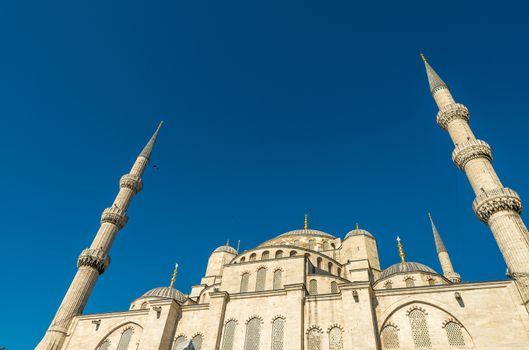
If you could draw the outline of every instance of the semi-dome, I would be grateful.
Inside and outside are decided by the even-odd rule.
[[[175,288],[167,287],[160,287],[149,290],[148,292],[144,293],[142,297],[145,298],[150,297],[150,298],[173,299],[177,301],[182,303],[186,301],[187,300],[187,296],[176,289]]]
[[[234,248],[228,245],[222,245],[224,246],[220,246],[213,251],[216,252],[225,252],[230,253],[236,255],[238,254],[237,250]]]
[[[374,238],[374,237],[371,233],[366,230],[357,228],[350,231],[346,234],[345,239],[349,238],[348,237],[360,234],[366,235]]]
[[[402,273],[423,272],[433,274],[437,274],[437,272],[431,268],[423,264],[415,262],[405,262],[403,263],[398,263],[390,266],[381,272],[380,279],[381,279],[397,274]]]

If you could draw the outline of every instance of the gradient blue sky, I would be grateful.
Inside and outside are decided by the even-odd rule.
[[[111,253],[112,265],[98,281],[85,313],[126,310],[129,302],[150,288],[168,284],[175,260],[182,266],[176,287],[185,292],[200,281],[210,252],[229,238],[246,250],[280,233],[302,226],[303,214],[310,209],[310,226],[342,237],[358,223],[377,237],[381,261],[385,267],[398,261],[394,236],[401,235],[408,258],[440,270],[426,213],[431,211],[457,269],[465,281],[505,279],[505,264],[488,228],[477,220],[471,209],[473,195],[465,176],[451,163],[452,141],[435,123],[436,108],[429,92],[419,52],[423,50],[436,70],[451,87],[456,99],[470,107],[472,130],[494,147],[494,164],[504,183],[529,200],[527,144],[529,76],[528,22],[529,4],[516,0],[504,4],[464,1],[438,3],[422,1],[361,2],[345,1],[92,1],[88,2],[19,0],[0,3],[0,100],[2,163],[2,244],[0,342],[10,350],[33,348],[44,333],[74,274],[78,253],[89,245],[99,225],[99,215],[117,193],[119,177],[126,172],[161,118],[166,122],[158,141],[150,168],[146,171],[144,189],[131,203],[129,224],[119,235]]]

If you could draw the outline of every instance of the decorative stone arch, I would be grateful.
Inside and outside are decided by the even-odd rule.
[[[383,284],[384,289],[392,289],[393,287],[393,282],[390,278],[389,280],[385,281]]]
[[[224,321],[224,325],[225,325],[230,322],[232,321],[235,322],[236,326],[237,324],[238,326],[239,322],[236,318],[232,317],[229,318]]]
[[[390,321],[389,321],[387,322],[386,322],[382,328],[389,327],[387,326],[395,328],[398,331],[401,329],[394,323]]]
[[[311,331],[315,330],[321,334],[323,334],[324,333],[321,327],[320,327],[316,325],[310,325],[312,326],[308,327],[305,333],[307,336]]]
[[[251,272],[249,270],[245,270],[241,272],[240,275],[241,276],[243,276],[245,274],[251,275]]]
[[[256,271],[258,271],[262,269],[268,270],[268,267],[265,265],[259,265],[256,269]]]
[[[173,341],[181,337],[184,337],[182,338],[187,339],[187,336],[183,333],[179,333],[175,335]]]
[[[274,267],[273,270],[273,272],[278,271],[278,270],[284,272],[284,268],[282,267],[276,266],[278,267]]]
[[[272,324],[275,320],[279,319],[282,319],[286,321],[286,317],[285,316],[281,314],[279,314],[275,315],[274,317],[272,317],[271,322]]]
[[[130,322],[130,321],[121,324],[113,328],[105,334],[102,341],[100,341],[96,347],[96,349],[100,349],[98,348],[105,342],[110,342],[109,338],[112,334],[121,329],[120,333],[118,334],[122,334],[129,329],[132,329],[132,332],[135,333],[137,329],[142,330],[143,330],[143,327],[139,324],[135,322]]]
[[[452,323],[454,323],[464,328],[464,327],[458,320],[451,318],[449,318],[442,322],[442,328],[445,328],[447,324]]]
[[[196,338],[194,337],[201,336],[203,338],[205,337],[205,333],[201,332],[196,332],[189,338],[191,339]]]
[[[410,314],[410,313],[416,310],[420,311],[426,315],[428,315],[428,312],[423,308],[417,305],[413,305],[413,306],[407,309],[406,314],[408,317]]]
[[[258,319],[262,325],[263,323],[264,325],[264,321],[262,317],[258,315],[254,314],[250,316],[246,319],[245,324],[246,325],[253,319]]]
[[[95,348],[95,350],[97,350],[101,349],[104,344],[107,343],[108,343],[109,347],[113,344],[111,343],[110,339],[106,338],[99,342]]]
[[[337,328],[341,330],[342,332],[344,331],[344,327],[339,324],[335,323],[331,325],[327,328],[327,333],[330,333],[332,329]]]

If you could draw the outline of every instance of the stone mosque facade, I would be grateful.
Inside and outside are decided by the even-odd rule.
[[[329,350],[428,349],[529,349],[529,235],[520,215],[523,206],[516,191],[503,186],[492,165],[491,146],[475,137],[469,125],[469,109],[455,101],[449,88],[423,57],[431,92],[438,107],[437,124],[448,133],[455,145],[452,155],[454,163],[467,176],[476,197],[472,205],[477,217],[489,226],[507,265],[509,280],[483,282],[463,282],[451,263],[448,251],[431,217],[434,241],[441,268],[440,273],[422,263],[407,261],[400,240],[397,244],[401,260],[386,268],[380,266],[376,238],[372,233],[357,227],[341,237],[310,228],[306,218],[304,228],[283,233],[252,249],[241,252],[227,244],[219,247],[211,253],[204,276],[185,294],[173,288],[176,268],[170,286],[151,289],[130,303],[130,308],[121,312],[82,314],[97,279],[110,263],[109,253],[114,239],[127,222],[127,209],[132,199],[142,188],[142,175],[149,161],[161,124],[136,160],[130,172],[121,178],[119,193],[111,206],[103,211],[100,227],[90,247],[83,250],[78,259],[78,270],[37,350]]]

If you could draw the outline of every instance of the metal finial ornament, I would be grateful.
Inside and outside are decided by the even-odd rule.
[[[420,53],[420,55],[424,63],[425,62],[426,64],[427,61],[423,53]]]
[[[237,252],[239,252],[240,248],[240,242],[242,241],[238,240],[237,245]]]
[[[175,266],[171,280],[169,288],[173,288],[174,284],[175,283],[178,271],[178,267],[179,267],[178,263],[176,263]]]
[[[230,246],[230,241],[231,240],[227,239],[226,246],[230,247],[228,246]]]
[[[401,259],[401,263],[404,264],[405,262],[405,254],[403,250],[403,246],[402,246],[400,237],[398,236],[397,235],[397,239],[398,245],[399,255]]]
[[[356,232],[358,235],[359,231],[359,226],[357,222],[356,224]]]
[[[304,230],[308,230],[308,214],[305,214],[304,219]]]

